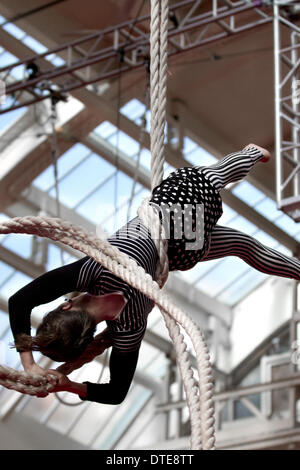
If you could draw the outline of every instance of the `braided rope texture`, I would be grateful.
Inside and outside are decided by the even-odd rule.
[[[55,385],[50,384],[45,376],[34,374],[28,373],[24,371],[17,371],[9,367],[4,366],[0,366],[0,384],[6,388],[15,390],[21,393],[37,396],[44,397],[48,395],[48,393],[52,391]]]
[[[164,319],[175,348],[178,363],[183,382],[190,414],[191,424],[191,449],[214,449],[214,424],[212,394],[213,389],[212,372],[209,360],[209,354],[203,337],[197,326],[195,330],[196,334],[190,331],[198,363],[199,385],[195,382],[184,339],[174,317],[169,315],[167,311],[160,307]],[[169,15],[168,0],[151,0],[150,64],[151,112],[151,188],[153,189],[160,184],[163,178],[164,147],[166,112],[167,68],[168,46],[168,23]],[[159,257],[156,279],[161,288],[166,281],[169,269],[167,251],[167,245],[163,228],[163,224],[158,223],[158,215],[150,204],[149,199],[144,201],[138,211],[139,216],[145,225],[149,228],[151,235],[155,242]],[[187,317],[182,313],[181,323]]]

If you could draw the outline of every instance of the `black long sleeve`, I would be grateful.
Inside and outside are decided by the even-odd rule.
[[[76,290],[80,268],[88,257],[85,257],[77,261],[50,271],[40,276],[22,288],[9,298],[8,304],[10,325],[14,338],[19,334],[23,333],[30,334],[31,327],[30,322],[30,317],[32,309],[39,305],[47,303]]]
[[[110,404],[114,405],[119,404],[125,399],[131,384],[137,365],[140,347],[136,350],[131,352],[119,352],[116,348],[112,348],[109,365],[110,371],[110,382],[106,384],[97,384],[89,382],[84,382],[87,386],[87,393],[86,397],[79,397],[84,401],[91,401],[106,404]]]
[[[47,303],[69,293],[77,290],[79,274],[83,265],[89,258],[85,257],[80,260],[62,267],[52,270],[40,276],[22,288],[9,298],[9,314],[10,324],[14,339],[21,333],[30,334],[31,327],[30,320],[31,311],[36,306]],[[123,401],[130,387],[136,368],[139,353],[139,349],[128,352],[119,351],[116,347],[113,347],[110,358],[110,384],[98,384],[87,382],[87,395],[84,400],[110,404],[117,404]]]

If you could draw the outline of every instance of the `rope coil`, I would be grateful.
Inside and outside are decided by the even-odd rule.
[[[162,311],[171,337],[175,343],[175,348],[182,374],[190,412],[192,427],[191,448],[200,449],[199,429],[201,425],[202,448],[213,448],[214,443],[213,430],[212,373],[209,358],[209,353],[200,329],[194,321],[178,307],[172,303],[168,296],[161,290],[157,282],[140,266],[133,260],[113,246],[108,241],[99,239],[93,234],[88,233],[82,228],[74,226],[70,223],[57,218],[37,217],[26,216],[28,217],[13,218],[0,224],[0,234],[12,233],[35,234],[49,238],[55,241],[59,241],[91,257],[121,279],[140,291],[156,303]],[[181,352],[187,348],[181,343],[182,335],[176,335],[175,326],[178,332],[175,322],[182,326],[190,337],[195,351],[199,381],[199,394],[193,375],[192,367],[187,366],[186,354],[180,357]],[[201,413],[205,419],[195,419]]]

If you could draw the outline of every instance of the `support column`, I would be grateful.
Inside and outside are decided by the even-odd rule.
[[[287,214],[296,222],[300,222],[300,189],[299,185],[300,157],[300,115],[299,111],[300,95],[300,57],[299,53],[300,39],[300,28],[293,21],[293,14],[299,14],[299,7],[288,0],[284,1],[275,0],[273,6],[274,10],[273,21],[274,45],[274,76],[275,110],[275,144],[276,162],[276,195],[278,208]],[[289,46],[282,46],[288,36]]]

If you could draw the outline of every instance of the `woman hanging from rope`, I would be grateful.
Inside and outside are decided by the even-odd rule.
[[[98,384],[89,382],[79,383],[70,380],[57,370],[50,372],[59,378],[53,391],[67,391],[76,394],[83,400],[109,404],[120,404],[127,394],[135,372],[141,343],[145,333],[148,315],[153,307],[153,302],[92,259],[87,256],[78,261],[45,273],[21,289],[9,299],[9,316],[16,347],[25,371],[47,376],[51,380],[49,373],[34,362],[32,351],[37,350],[54,361],[61,362],[76,360],[92,341],[98,323],[105,321],[107,326],[105,331],[112,345],[109,365],[110,371],[110,383]],[[254,144],[249,144],[243,150],[229,154],[212,166],[186,167],[176,170],[152,191],[151,202],[155,207],[164,208],[160,213],[161,221],[165,221],[166,207],[172,210],[169,224],[168,253],[170,271],[191,269],[199,262],[230,256],[237,256],[254,268],[268,274],[300,280],[300,260],[288,257],[271,248],[265,246],[250,236],[237,230],[216,224],[222,213],[220,190],[230,183],[243,179],[257,162],[267,162],[271,156],[268,151]],[[157,248],[148,230],[137,216],[107,240],[131,257],[154,278],[158,259]],[[73,292],[82,292],[72,298],[67,299],[60,306],[46,315],[36,331],[36,336],[30,336],[30,315],[33,308]],[[183,226],[190,224],[189,230],[182,230]],[[201,232],[201,237],[196,235]]]

